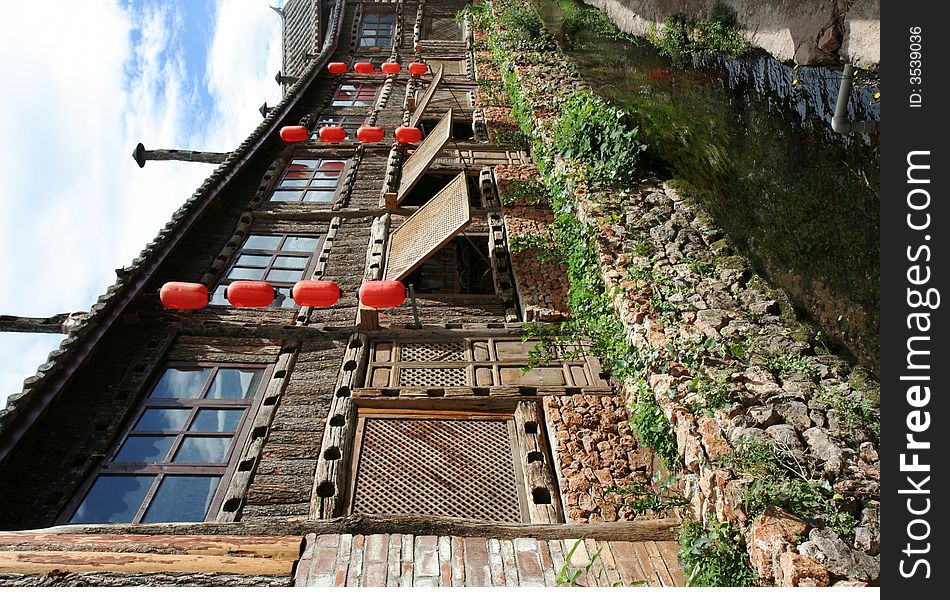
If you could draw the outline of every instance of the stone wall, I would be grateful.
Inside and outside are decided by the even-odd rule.
[[[610,489],[627,487],[634,482],[648,485],[654,476],[654,454],[649,448],[640,446],[630,429],[628,422],[630,417],[625,400],[618,396],[578,395],[570,396],[544,396],[544,409],[557,470],[560,488],[567,518],[571,523],[629,521],[638,516],[625,502],[625,498]]]
[[[685,494],[697,519],[706,524],[721,520],[740,527],[753,563],[763,583],[771,585],[875,585],[879,577],[879,536],[880,464],[877,435],[879,397],[876,385],[826,349],[812,328],[797,320],[785,296],[756,276],[708,216],[666,184],[647,177],[623,192],[579,183],[563,159],[554,156],[557,175],[576,191],[573,200],[576,217],[594,231],[604,282],[639,360],[646,392],[660,406],[675,434]],[[506,48],[534,128],[548,148],[554,119],[549,108],[583,84],[556,51],[522,56],[516,49]],[[756,517],[746,513],[749,489],[755,485],[778,485],[784,481],[819,494],[817,514],[778,516],[774,508]],[[779,492],[766,501],[771,504],[790,501]],[[830,515],[839,517],[836,534]]]
[[[849,2],[845,0],[813,0],[791,3],[780,0],[638,0],[582,0],[604,11],[621,30],[638,35],[645,35],[653,25],[662,23],[665,17],[676,14],[683,14],[700,19],[708,19],[711,11],[720,2],[735,10],[742,34],[754,45],[763,49],[781,61],[792,60],[803,65],[813,65],[846,60],[862,68],[878,69],[880,61],[880,2],[876,0],[862,0]]]

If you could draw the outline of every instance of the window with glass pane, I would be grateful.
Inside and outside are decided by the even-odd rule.
[[[359,36],[359,47],[366,47],[389,46],[392,42],[395,20],[395,13],[391,12],[365,12],[360,25]]]
[[[338,160],[310,158],[298,158],[291,161],[277,187],[271,197],[271,201],[331,203],[334,199],[341,177],[346,165],[345,161]]]
[[[224,296],[225,289],[233,281],[265,281],[273,285],[277,293],[277,297],[271,307],[291,308],[296,306],[290,296],[290,290],[296,282],[310,277],[314,267],[314,259],[322,246],[323,236],[280,234],[252,234],[245,241],[225,275],[215,289],[210,303],[214,305],[229,305]]]
[[[220,506],[221,483],[228,480],[247,435],[252,416],[262,397],[268,368],[261,365],[169,364],[139,407],[128,429],[110,453],[86,491],[82,500],[69,518],[70,523],[192,522],[204,520]]]
[[[347,134],[345,140],[355,140],[356,138],[358,129],[364,124],[365,117],[360,115],[331,115],[327,116],[322,116],[317,119],[311,139],[319,140],[319,132],[322,127],[327,126],[333,126],[343,128]]]
[[[356,107],[371,106],[375,101],[380,86],[376,84],[362,83],[345,83],[339,85],[334,94],[331,106],[338,107]]]

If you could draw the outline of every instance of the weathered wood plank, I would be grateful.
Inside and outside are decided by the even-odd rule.
[[[656,545],[662,558],[666,565],[675,585],[679,587],[685,586],[685,577],[682,567],[679,562],[677,556],[678,544],[674,542],[658,541]]]
[[[54,570],[74,572],[112,572],[131,573],[158,572],[181,573],[228,573],[250,575],[290,575],[294,560],[251,557],[106,552],[16,551],[0,551],[0,573],[35,574],[46,573]]]
[[[645,543],[646,549],[651,562],[656,570],[662,581],[664,586],[671,587],[675,586],[675,582],[669,569],[655,542],[650,541]]]
[[[256,519],[237,523],[222,523],[212,522],[177,524],[105,525],[64,525],[36,531],[32,533],[80,533],[249,536],[272,535],[292,535],[344,533],[354,534],[401,533],[420,535],[453,535],[511,539],[521,537],[549,540],[590,538],[600,540],[651,541],[670,541],[675,539],[675,532],[681,522],[677,519],[642,520],[627,522],[585,524],[517,524],[420,515],[397,515],[354,514],[327,520],[281,517]]]
[[[234,536],[103,534],[39,533],[15,533],[0,533],[0,551],[33,551],[139,553],[155,553],[175,555],[237,556],[271,558],[285,560],[296,560],[299,554],[301,540],[299,536],[270,536],[266,537]]]

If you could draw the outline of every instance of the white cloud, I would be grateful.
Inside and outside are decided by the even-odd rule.
[[[95,2],[0,2],[0,68],[0,79],[6,83],[0,113],[0,177],[4,181],[0,203],[0,313],[40,316],[87,309],[115,278],[114,269],[128,264],[215,167],[191,163],[152,162],[140,170],[130,155],[140,140],[149,148],[187,148],[227,151],[239,144],[261,121],[256,106],[279,99],[279,89],[272,78],[279,66],[279,19],[267,7],[267,0],[252,3],[221,0],[208,59],[188,55],[178,36],[183,17],[173,3],[139,3],[140,16],[129,7],[102,0]],[[8,394],[19,391],[24,377],[31,375],[61,338],[0,333],[0,407]],[[191,88],[191,81],[205,82],[215,104],[210,120],[197,119],[199,92]]]

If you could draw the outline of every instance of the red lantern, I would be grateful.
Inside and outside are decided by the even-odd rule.
[[[398,127],[395,131],[395,139],[402,144],[419,142],[422,138],[422,134],[421,130],[415,127]]]
[[[359,300],[364,305],[373,308],[382,308],[393,307],[401,305],[405,299],[405,287],[400,281],[390,280],[385,280],[381,281],[367,281],[363,283],[359,291]]]
[[[408,65],[408,70],[413,76],[418,77],[425,74],[428,70],[428,66],[426,64],[413,62]]]
[[[265,307],[271,305],[276,297],[276,293],[274,289],[270,284],[260,281],[235,281],[228,286],[225,292],[225,297],[232,306],[239,307]]]
[[[319,131],[320,140],[323,142],[335,143],[344,141],[347,136],[346,130],[341,127],[331,126],[324,126]]]
[[[335,75],[346,73],[347,69],[346,63],[342,62],[330,62],[327,67],[329,73]]]
[[[380,142],[384,136],[384,131],[381,127],[369,126],[361,126],[357,132],[357,137],[361,142],[372,143]]]
[[[373,64],[369,62],[358,62],[354,64],[354,71],[358,74],[369,74],[373,73],[374,69]]]
[[[185,309],[201,309],[208,305],[209,297],[208,289],[204,285],[196,283],[176,282],[167,282],[161,288],[159,292],[159,296],[162,303],[166,308]]]
[[[300,306],[313,306],[326,307],[334,305],[342,296],[342,292],[337,283],[330,281],[320,281],[309,280],[297,282],[291,290],[291,298]]]
[[[401,64],[394,62],[386,62],[381,65],[382,72],[388,75],[392,75],[397,74],[401,71]]]
[[[280,136],[283,141],[288,143],[306,141],[309,137],[309,133],[305,126],[286,126],[280,129]]]

